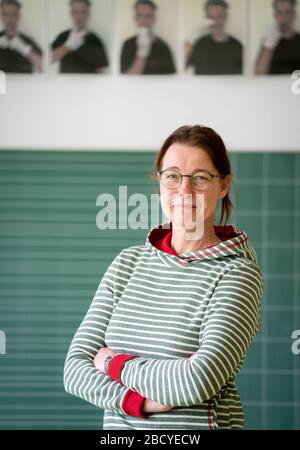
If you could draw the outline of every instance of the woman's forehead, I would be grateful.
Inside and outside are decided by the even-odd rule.
[[[164,165],[166,164],[174,166],[180,164],[187,164],[191,165],[204,163],[208,163],[212,164],[210,157],[207,152],[199,147],[196,147],[184,144],[172,144],[168,149],[163,158]]]

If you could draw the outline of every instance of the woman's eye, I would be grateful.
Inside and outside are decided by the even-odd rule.
[[[203,175],[196,175],[195,177],[194,175],[194,180],[197,182],[209,181],[209,178],[207,176]]]

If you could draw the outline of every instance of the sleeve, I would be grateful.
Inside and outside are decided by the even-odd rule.
[[[136,45],[129,40],[128,40],[124,42],[121,53],[121,73],[125,73],[129,68],[133,62],[136,54]]]
[[[196,56],[196,46],[194,45],[191,52],[187,62],[186,65],[186,67],[193,66],[197,65],[196,64],[196,60],[195,62]]]
[[[32,39],[25,35],[24,34],[20,34],[21,38],[28,44],[31,45],[33,50],[41,56],[42,56],[42,51],[38,44]]]
[[[240,74],[243,72],[243,45],[240,43],[238,43],[238,47],[237,51],[238,55],[237,60],[238,60],[237,65],[237,73]]]
[[[38,54],[41,56],[43,55],[43,53],[40,47],[34,42],[33,43],[33,50]]]
[[[173,74],[177,71],[176,70],[173,58],[172,53],[168,46],[166,44],[164,47],[162,62],[160,72],[162,74]]]
[[[59,47],[63,45],[68,37],[69,31],[65,32],[60,33],[52,43],[51,46],[52,50],[54,50]]]
[[[105,333],[115,305],[114,290],[114,283],[115,275],[118,264],[119,254],[111,264],[105,273],[98,287],[88,311],[74,336],[67,354],[64,367],[64,389],[70,394],[78,397],[101,408],[139,417],[148,417],[143,415],[141,410],[145,398],[138,393],[127,388],[114,381],[107,375],[102,373],[96,369],[93,363],[94,358],[100,348],[105,346]]]
[[[108,58],[103,44],[100,38],[95,35],[89,35],[88,39],[87,39],[85,44],[75,52],[76,57],[96,68],[108,66]]]
[[[159,359],[151,359],[140,357],[128,360],[128,355],[116,355],[111,361],[108,367],[109,375],[119,379],[122,384],[163,405],[178,406],[188,406],[200,404],[217,394],[230,378],[238,373],[242,366],[245,355],[260,326],[260,309],[263,286],[263,281],[261,273],[258,267],[248,265],[230,270],[219,282],[210,300],[208,312],[205,319],[203,334],[199,341],[199,348],[193,358]]]

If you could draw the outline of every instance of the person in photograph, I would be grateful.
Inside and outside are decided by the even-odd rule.
[[[104,68],[108,66],[108,59],[104,45],[100,37],[89,30],[89,21],[91,13],[91,2],[88,0],[70,0],[70,12],[73,25],[72,29],[64,31],[58,35],[52,44],[52,63],[60,62],[59,73],[101,73]]]
[[[237,39],[227,33],[226,28],[226,23],[228,19],[228,13],[229,5],[224,0],[207,0],[205,4],[205,13],[206,17],[203,23],[196,29],[185,43],[186,61],[187,68],[192,67],[194,74],[199,75],[241,74],[243,69],[243,46]]]
[[[271,26],[262,40],[262,45],[256,63],[255,73],[258,75],[275,74],[290,74],[300,68],[300,33],[295,31],[294,26],[296,15],[296,0],[275,0],[273,3],[275,23]]]
[[[242,368],[249,349],[260,328],[263,279],[255,250],[247,233],[230,224],[230,215],[233,206],[230,196],[230,185],[233,177],[228,152],[220,135],[210,127],[199,125],[184,125],[168,135],[155,156],[152,175],[157,184],[160,205],[168,221],[149,228],[143,243],[122,248],[108,266],[99,283],[93,299],[73,337],[64,364],[64,387],[67,392],[103,410],[103,430],[175,430],[179,429],[194,430],[243,429],[244,413],[236,378]],[[137,167],[136,180],[142,175]]]
[[[121,70],[122,74],[155,75],[174,74],[176,71],[172,53],[167,43],[157,36],[154,31],[154,27],[156,19],[156,14],[157,6],[153,1],[147,0],[139,0],[134,3],[135,19],[137,30],[137,34],[124,42],[122,47],[121,56]]]
[[[21,14],[22,4],[17,0],[2,0],[0,4],[1,18],[4,29],[0,33],[0,69],[7,73],[31,73],[37,71],[41,72],[43,64],[42,53],[41,49],[33,39],[25,34],[20,32],[19,29],[21,18]]]

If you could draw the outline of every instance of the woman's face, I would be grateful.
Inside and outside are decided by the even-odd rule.
[[[161,206],[165,215],[172,224],[178,225],[188,230],[195,229],[195,223],[203,220],[204,224],[214,221],[214,215],[218,200],[226,196],[230,185],[231,178],[229,174],[224,178],[212,178],[205,188],[199,190],[192,186],[189,178],[183,177],[180,185],[174,189],[169,189],[160,182]],[[219,175],[210,158],[207,152],[200,148],[185,144],[173,143],[168,149],[163,158],[161,167],[161,171],[168,169],[175,169],[183,175],[190,175],[200,170],[207,171],[215,175]]]

